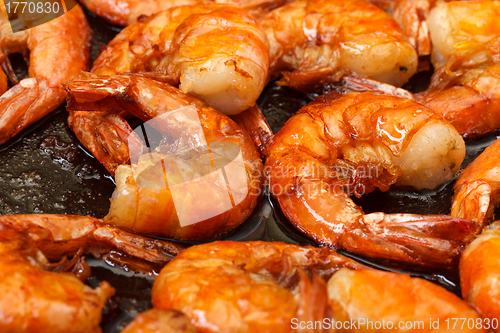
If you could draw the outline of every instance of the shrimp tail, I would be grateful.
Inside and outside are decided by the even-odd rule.
[[[414,100],[413,94],[403,88],[399,88],[389,84],[367,78],[359,77],[351,75],[348,75],[342,78],[342,86],[349,90],[349,92],[353,91],[360,92],[370,92],[381,93],[392,96],[400,97],[412,100]]]
[[[319,275],[314,272],[307,274],[307,272],[299,268],[297,271],[299,278],[298,288],[299,290],[300,298],[297,311],[297,316],[300,322],[314,322],[323,320],[325,318],[331,318],[331,309],[328,304],[328,295],[326,283]],[[327,332],[323,328],[313,330],[305,328],[297,331],[303,333],[312,332]]]
[[[99,162],[103,164],[110,173],[114,176],[117,166],[123,164],[128,164],[130,161],[129,147],[137,147],[138,151],[142,151],[142,142],[137,136],[128,123],[120,114],[116,114],[104,112],[80,111],[70,112],[70,116],[68,119],[68,124],[83,145],[96,157]]]
[[[31,238],[37,243],[38,247],[48,259],[54,261],[69,255],[78,257],[82,254],[82,250],[98,258],[102,258],[116,265],[134,269],[149,274],[155,274],[159,268],[168,262],[184,248],[179,245],[167,241],[151,239],[127,232],[118,228],[103,224],[101,220],[90,217],[66,215],[44,214],[33,214],[31,215],[8,215],[0,216],[0,227],[7,226],[23,232],[28,232]],[[63,261],[55,265],[65,269],[69,266]],[[79,265],[75,260],[74,264]]]
[[[487,219],[491,218],[493,215],[494,205],[490,205],[490,199],[492,190],[490,185],[486,181],[479,180],[471,183],[467,183],[461,186],[455,193],[452,206],[451,215],[472,220],[481,223]]]
[[[358,221],[358,226],[348,231],[341,240],[339,246],[351,252],[373,256],[389,260],[397,260],[405,263],[438,267],[451,266],[456,262],[464,248],[473,240],[476,234],[480,231],[481,225],[476,222],[460,218],[444,215],[389,214],[379,213],[362,215]]]
[[[183,247],[170,242],[157,239],[153,239],[145,237],[110,226],[104,226],[97,229],[93,235],[94,239],[99,243],[106,243],[110,244],[115,248],[133,257],[153,263],[164,264],[168,262],[181,252]]]
[[[282,72],[282,78],[278,81],[274,82],[279,86],[288,86],[295,89],[302,90],[314,90],[317,86],[321,86],[327,82],[334,82],[338,81],[344,73],[340,71],[336,72],[331,68],[316,68],[312,69],[297,69],[292,71],[288,71]]]
[[[265,117],[261,111],[258,106],[254,106],[238,114],[230,116],[239,126],[246,130],[254,142],[259,152],[263,157],[267,156],[268,152],[268,146],[273,135],[273,133]]]
[[[114,112],[123,108],[121,104],[114,97],[117,92],[125,93],[129,85],[123,85],[123,81],[111,80],[113,79],[108,80],[104,78],[100,78],[86,74],[85,76],[70,81],[63,85],[64,89],[69,93],[67,97],[67,111],[103,111]]]
[[[23,129],[29,125],[42,118],[58,106],[64,100],[65,94],[61,88],[55,87],[50,87],[48,83],[45,79],[37,78],[27,78],[22,81],[0,97],[0,144],[4,143]]]

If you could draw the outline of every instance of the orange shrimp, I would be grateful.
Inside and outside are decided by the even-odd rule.
[[[276,242],[232,242],[227,241],[211,243],[190,247],[165,266],[154,283],[152,291],[153,306],[158,309],[173,309],[185,313],[197,329],[202,332],[291,332],[291,319],[298,318],[303,321],[322,320],[328,313],[328,309],[325,279],[329,278],[334,272],[343,267],[358,269],[363,266],[326,248],[304,247]]]
[[[500,222],[495,222],[484,230],[467,248],[462,255],[460,262],[460,281],[463,298],[474,306],[481,313],[484,318],[483,327],[489,328],[491,332],[500,332],[500,325],[498,321],[500,317],[500,291],[498,287],[498,281],[500,277],[500,267],[499,263],[500,253]]]
[[[201,99],[219,111],[228,114],[236,114],[255,107],[255,103],[265,85],[268,73],[269,59],[266,36],[256,21],[245,11],[235,7],[223,5],[208,5],[204,6],[184,6],[158,13],[126,28],[115,37],[95,61],[92,72],[101,75],[155,71],[152,77],[177,85],[184,92]],[[119,144],[121,138],[131,131],[125,120],[130,114],[122,110],[112,110],[112,112],[70,112],[69,125],[82,143],[113,174],[118,164],[130,164],[127,148]],[[264,137],[256,132],[254,138],[258,140]],[[272,134],[267,125],[267,136]]]
[[[153,239],[127,232],[113,226],[110,226],[95,218],[69,215],[41,214],[21,214],[17,215],[0,215],[0,225],[7,225],[25,232],[34,230],[35,236],[42,233],[36,241],[38,247],[49,260],[57,260],[66,255],[74,255],[81,249],[97,258],[102,258],[117,265],[127,264],[150,275],[154,275],[158,266],[162,266],[180,252],[184,247],[171,242]],[[137,258],[137,261],[130,258]]]
[[[404,332],[412,331],[398,326],[400,322],[410,322],[420,325],[420,332],[441,332],[446,330],[445,319],[458,317],[478,321],[479,315],[467,303],[443,288],[427,281],[406,275],[372,270],[326,248],[305,247],[277,242],[236,242],[224,241],[194,246],[184,251],[164,267],[155,282],[152,291],[152,297],[154,309],[183,311],[199,332],[339,332],[385,332],[389,331]],[[458,329],[457,332],[487,332],[483,329]],[[393,324],[391,329],[376,329],[372,326],[382,324],[386,325]],[[429,318],[440,322],[440,327],[429,327]],[[342,330],[337,326],[342,322]]]
[[[83,283],[72,274],[51,272],[43,269],[50,267],[41,252],[37,250],[32,239],[21,231],[2,224],[0,236],[0,250],[1,254],[0,267],[0,290],[2,297],[0,304],[0,331],[5,332],[52,332],[56,333],[83,332],[100,332],[101,311],[106,300],[114,294],[114,289],[106,282],[101,283],[99,287],[93,289]],[[32,232],[31,237],[35,236],[36,232]]]
[[[84,281],[91,274],[82,254],[86,252],[117,265],[126,265],[128,269],[136,269],[149,274],[157,274],[158,269],[184,248],[166,241],[150,239],[109,226],[94,218],[68,215],[35,214],[33,215],[8,215],[0,216],[0,291],[2,295],[0,302],[0,332],[51,332],[56,333],[85,332],[100,333],[101,311],[107,299],[114,294],[114,289],[106,282],[102,282],[98,288],[93,289],[85,285],[73,274],[59,272],[71,271]],[[66,256],[74,256],[69,261]]]
[[[5,72],[0,75],[0,107],[0,144],[4,143],[25,128],[48,114],[61,104],[65,98],[65,92],[61,85],[73,76],[88,68],[90,59],[90,50],[92,38],[92,32],[80,7],[76,6],[66,14],[54,20],[27,30],[13,34],[8,21],[5,7],[2,2],[0,9],[0,64],[8,64],[8,55],[26,50],[30,50],[30,57],[29,78],[24,79],[6,92]]]
[[[414,48],[419,56],[425,56],[431,54],[431,38],[429,28],[426,20],[430,10],[434,5],[436,1],[434,0],[367,0],[370,2],[385,10],[390,12],[391,14],[401,27],[404,35],[408,41]]]
[[[7,92],[8,86],[8,81],[7,77],[4,72],[0,69],[0,94],[3,94],[6,90]]]
[[[244,8],[253,13],[259,14],[263,10],[268,10],[280,6],[289,0],[148,0],[144,1],[134,0],[82,0],[81,2],[90,10],[103,18],[110,23],[115,25],[126,26],[133,24],[142,16],[147,16],[179,6],[199,6],[216,3],[221,4],[233,4]]]
[[[438,2],[431,11],[427,21],[431,34],[433,48],[432,59],[435,70],[429,87],[426,91],[415,95],[416,100],[420,103],[425,105],[448,120],[465,137],[472,137],[481,135],[500,127],[499,115],[500,103],[497,86],[500,77],[499,48],[500,24],[497,19],[500,14],[500,3],[496,1],[452,1],[450,2]]]
[[[91,11],[102,17],[107,21],[112,24],[123,26],[131,25],[136,22],[139,17],[143,15],[148,16],[177,6],[194,5],[201,5],[210,3],[210,0],[140,0],[83,0],[82,3],[84,5]]]
[[[43,245],[53,242],[49,230],[27,223],[13,223],[11,218],[0,217],[0,224],[0,290],[2,297],[0,304],[0,331],[5,332],[91,332],[100,332],[101,311],[106,300],[114,294],[114,289],[107,283],[103,281],[98,288],[93,289],[85,285],[72,274],[51,272],[46,269],[54,268],[45,257],[43,253]],[[60,266],[64,267],[66,262],[62,261]]]
[[[217,110],[226,114],[237,114],[253,106],[263,89],[268,75],[269,59],[268,43],[264,32],[255,20],[244,10],[233,6],[212,4],[201,6],[184,6],[161,12],[123,29],[107,46],[95,61],[92,70],[94,74],[107,75],[153,71],[166,75],[171,84],[179,85],[180,90],[204,101]]]
[[[444,332],[487,332],[483,325],[484,321],[476,311],[462,299],[434,283],[418,278],[412,278],[408,275],[372,270],[350,270],[346,268],[341,268],[327,283],[329,302],[332,309],[332,320],[339,321],[348,325],[354,322],[357,326],[344,330],[344,332],[409,332],[414,331],[431,333]],[[455,322],[454,318],[461,318],[459,325]],[[462,326],[462,319],[469,324]],[[470,325],[472,321],[475,325]]]
[[[480,225],[470,221],[443,215],[386,214],[382,213],[364,214],[361,208],[355,205],[349,197],[352,192],[358,196],[378,188],[385,192],[393,184],[423,188],[433,188],[452,179],[459,169],[465,155],[465,144],[455,129],[445,120],[428,109],[410,100],[397,97],[366,92],[347,94],[339,98],[338,93],[334,92],[322,96],[298,111],[273,138],[266,163],[270,192],[278,201],[285,215],[293,225],[318,243],[372,257],[396,260],[414,264],[442,267],[448,265],[459,255],[466,244],[471,241]]]
[[[497,140],[488,147],[471,163],[467,167],[458,179],[454,186],[455,194],[452,203],[451,215],[475,221],[484,225],[490,222],[493,218],[493,211],[500,198],[500,171],[498,167],[500,163],[500,140]]]
[[[263,166],[258,153],[249,135],[229,118],[196,99],[167,84],[138,75],[118,76],[74,80],[67,84],[68,96],[68,110],[95,110],[106,112],[116,109],[125,109],[148,123],[164,134],[167,141],[142,157],[126,158],[133,161],[134,166],[120,165],[116,170],[117,188],[112,198],[110,211],[103,221],[134,231],[177,239],[196,240],[207,240],[231,230],[242,223],[254,209],[262,192]],[[116,142],[111,142],[108,146],[124,146],[126,153],[136,140],[135,134],[126,123],[124,126],[116,125]],[[108,149],[109,158],[114,161],[113,151]],[[223,171],[223,178],[218,178]]]
[[[171,310],[166,310],[152,309],[139,314],[121,333],[196,333],[197,331],[186,316],[179,311]]]
[[[398,25],[390,15],[363,0],[299,0],[287,4],[259,17],[259,21],[266,32],[270,45],[270,75],[284,74],[278,84],[305,89],[311,86],[339,80],[344,75],[349,73],[389,83],[398,86],[403,85],[417,70],[417,56],[415,50],[405,40]]]

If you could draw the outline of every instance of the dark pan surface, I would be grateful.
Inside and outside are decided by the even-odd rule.
[[[63,105],[57,110],[0,147],[0,214],[37,213],[51,213],[88,215],[100,218],[107,214],[109,207],[109,199],[115,187],[113,179],[97,160],[84,149],[66,125],[67,114]],[[153,278],[116,268],[96,259],[88,258],[93,274],[86,283],[95,287],[102,280],[109,281],[118,292],[108,302],[104,310],[103,328],[106,333],[120,332],[133,317],[151,307],[150,296]],[[395,189],[384,193],[376,191],[354,200],[368,213],[376,211],[425,214],[445,214],[450,212],[453,182],[433,192],[408,192]],[[244,225],[221,239],[236,240],[255,240],[278,241],[304,245],[315,244],[292,227],[274,201],[263,198],[262,203]],[[307,104],[314,96],[269,84],[259,100],[259,104],[275,133],[301,107]],[[120,29],[109,25],[99,18],[87,12],[87,16],[94,31],[93,60],[101,46],[106,44]],[[455,293],[459,293],[456,269],[443,272],[412,272],[442,285]],[[480,140],[467,142],[467,155],[463,168],[482,152],[497,136],[493,134]],[[413,91],[422,90],[428,83],[430,73],[421,73],[405,87]],[[389,263],[375,263],[356,257],[360,261],[380,268],[398,271],[402,269]],[[20,77],[26,73],[22,58],[14,56],[12,60]]]

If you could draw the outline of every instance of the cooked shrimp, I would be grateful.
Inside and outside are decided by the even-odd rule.
[[[427,17],[431,8],[433,7],[436,1],[434,0],[367,0],[370,2],[385,10],[390,12],[391,14],[401,27],[404,35],[408,41],[415,49],[419,56],[425,56],[431,54],[431,38],[427,21]]]
[[[186,314],[197,329],[203,332],[291,332],[291,320],[295,317],[305,321],[314,320],[321,320],[328,314],[328,310],[325,279],[329,278],[334,272],[343,267],[358,269],[363,266],[326,248],[304,247],[276,242],[232,242],[226,241],[205,244],[188,248],[163,268],[152,289],[152,300],[154,308],[178,310]]]
[[[500,315],[500,290],[498,287],[498,283],[500,276],[500,266],[499,262],[500,254],[500,222],[495,222],[483,231],[465,250],[460,260],[460,279],[463,298],[474,306],[482,315],[485,319],[483,324],[488,324],[492,332],[500,332],[500,326],[498,322]]]
[[[410,100],[397,97],[367,93],[351,93],[338,98],[338,93],[330,93],[319,97],[312,103],[298,111],[273,138],[266,163],[271,194],[277,199],[284,213],[293,225],[320,244],[343,249],[373,257],[403,261],[420,265],[441,266],[450,264],[460,253],[465,244],[472,240],[479,227],[477,223],[443,215],[386,214],[382,213],[364,214],[361,208],[355,205],[349,197],[350,192],[358,196],[378,188],[385,192],[393,184],[423,188],[433,188],[452,179],[459,169],[465,154],[465,144],[455,129],[445,120],[428,109]]]
[[[468,137],[478,136],[500,127],[500,96],[497,89],[500,82],[500,70],[498,42],[500,34],[500,24],[497,18],[500,13],[500,2],[494,1],[454,1],[450,2],[438,2],[431,11],[428,20],[433,45],[432,60],[436,70],[426,91],[415,95],[416,100],[420,103],[425,105],[451,122],[461,135]]]
[[[135,166],[120,165],[116,170],[117,188],[112,198],[110,211],[103,221],[135,231],[179,239],[206,240],[234,229],[250,215],[257,203],[261,192],[263,169],[258,153],[249,135],[229,118],[196,99],[167,84],[137,75],[115,76],[74,80],[67,85],[69,99],[68,110],[97,110],[105,112],[118,108],[126,110],[145,121],[149,121],[155,128],[164,134],[167,141],[149,154],[139,157],[129,156]],[[107,134],[114,146],[132,146],[126,136],[116,136],[111,127],[103,136]],[[134,133],[129,128],[116,126],[135,141]],[[113,159],[113,151],[105,148]],[[108,147],[104,139],[102,147]],[[224,172],[223,178],[217,178]]]
[[[138,18],[143,15],[148,16],[174,7],[188,5],[201,5],[210,3],[212,1],[206,0],[145,0],[83,0],[82,4],[86,6],[91,11],[102,17],[107,21],[112,24],[123,26],[131,25],[131,24],[136,23]]]
[[[113,39],[95,61],[92,72],[101,75],[106,75],[152,71],[167,75],[171,84],[179,84],[180,90],[204,101],[217,110],[226,114],[236,114],[253,106],[263,89],[268,75],[269,59],[268,43],[264,32],[255,20],[244,10],[233,6],[212,4],[201,6],[182,6],[158,13],[126,28]]]
[[[144,15],[147,16],[179,6],[185,6],[190,5],[195,6],[199,6],[213,3],[237,5],[257,14],[262,10],[271,9],[288,2],[288,0],[148,0],[144,1],[132,0],[82,0],[82,3],[90,10],[103,18],[110,23],[115,25],[126,26],[136,23],[139,18]]]
[[[250,116],[254,115],[255,103],[263,88],[267,78],[269,59],[266,36],[256,21],[244,10],[225,5],[207,5],[205,6],[184,6],[161,12],[126,28],[116,36],[95,61],[92,72],[96,74],[107,75],[153,71],[158,73],[147,75],[172,84],[179,84],[182,91],[198,97],[225,114],[237,114],[249,108]],[[70,112],[68,123],[82,144],[113,174],[118,165],[130,163],[128,148],[121,143],[132,130],[125,120],[129,114],[126,110],[113,110],[109,112]],[[253,138],[260,144],[265,137],[272,134],[267,126],[267,134],[254,132]],[[243,125],[248,125],[247,121],[241,122],[242,116],[239,121]]]
[[[152,291],[153,306],[158,309],[183,311],[200,332],[291,332],[296,330],[300,332],[337,332],[334,320],[357,324],[357,328],[343,326],[345,332],[386,332],[390,330],[377,330],[369,327],[367,321],[391,321],[396,332],[411,331],[397,328],[398,323],[424,321],[422,332],[441,332],[445,325],[444,319],[458,317],[476,320],[480,316],[468,304],[443,288],[427,281],[405,275],[371,270],[327,248],[304,247],[276,242],[234,242],[224,241],[194,246],[184,251],[163,268],[155,282]],[[440,329],[431,330],[428,319],[441,320]],[[480,329],[473,330],[466,329],[459,332],[486,332]],[[365,320],[365,326],[359,326],[361,319]]]
[[[66,14],[52,21],[21,32],[13,34],[8,21],[3,2],[0,6],[0,63],[5,64],[8,60],[8,55],[26,50],[30,50],[29,78],[24,79],[0,96],[0,144],[4,143],[29,125],[44,117],[62,103],[65,98],[65,92],[61,84],[88,67],[90,58],[90,49],[92,38],[92,32],[80,7],[76,6]],[[3,72],[0,76],[0,92],[5,91],[5,80]]]
[[[500,140],[497,140],[488,147],[471,163],[467,167],[458,179],[454,186],[455,193],[452,204],[451,215],[475,221],[483,225],[489,222],[493,219],[493,211],[500,198],[500,171],[498,167],[500,164]]]
[[[0,226],[7,225],[25,232],[43,233],[36,240],[37,246],[49,260],[57,260],[66,255],[73,255],[81,249],[94,256],[119,265],[126,265],[154,276],[158,266],[163,266],[182,250],[182,246],[166,241],[153,239],[127,232],[113,226],[106,225],[102,221],[95,218],[69,215],[37,214],[19,215],[6,215],[0,216]]]
[[[171,310],[166,310],[152,309],[138,315],[121,333],[196,333],[197,331],[186,316],[179,311]]]
[[[363,0],[299,0],[287,4],[259,17],[270,43],[270,73],[276,75],[282,73],[283,77],[277,84],[301,88],[337,80],[345,74],[351,73],[389,83],[398,86],[403,85],[417,70],[417,56],[415,50],[404,39],[399,27],[389,14]]]
[[[5,332],[50,332],[54,333],[87,332],[100,332],[101,311],[107,299],[114,294],[114,290],[108,283],[102,282],[95,290],[84,284],[72,274],[51,272],[46,269],[57,269],[59,265],[64,267],[65,261],[58,264],[50,264],[44,255],[44,248],[59,252],[50,231],[28,222],[20,223],[14,222],[12,218],[1,216],[0,221],[0,290],[2,296],[0,303],[0,331]],[[56,257],[52,252],[51,259],[60,259],[62,255]]]
[[[487,332],[483,325],[475,324],[483,321],[477,312],[457,296],[435,284],[419,278],[412,278],[408,275],[372,270],[352,270],[343,267],[327,282],[329,302],[332,309],[332,320],[348,324],[355,323],[355,327],[351,326],[342,332],[450,332]],[[455,323],[454,318],[460,318],[460,325]],[[469,323],[468,325],[461,325],[462,321]],[[469,325],[474,321],[475,325]]]

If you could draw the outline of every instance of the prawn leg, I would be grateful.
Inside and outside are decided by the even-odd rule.
[[[130,164],[129,146],[133,145],[140,150],[143,143],[138,139],[133,130],[121,114],[106,112],[78,111],[70,111],[70,115],[68,119],[68,124],[79,140],[108,171],[114,176],[114,170],[121,164]]]
[[[432,215],[396,214],[373,213],[365,215],[358,222],[358,226],[348,231],[339,241],[339,246],[351,252],[389,260],[394,260],[411,264],[440,267],[440,265],[449,266],[456,262],[463,250],[475,237],[481,228],[480,224],[472,221],[444,215]]]
[[[58,219],[44,221],[51,230],[29,222],[29,216],[0,216],[0,291],[2,295],[0,302],[0,331],[5,332],[35,332],[76,333],[80,332],[101,333],[100,323],[102,310],[107,299],[114,294],[114,289],[106,282],[101,282],[97,288],[93,289],[86,285],[74,275],[66,272],[71,269],[76,270],[89,270],[81,257],[81,250],[70,253],[75,256],[72,260],[65,260],[63,248],[69,249],[74,245],[63,242],[54,242],[53,234],[77,237],[87,234],[88,224],[82,223],[79,230],[56,227]],[[45,249],[52,260],[61,260],[52,264],[45,255]],[[90,273],[79,272],[79,277],[85,279]],[[70,217],[70,221],[81,221]],[[31,216],[36,220],[37,216]]]
[[[143,268],[146,273],[154,274],[155,269],[154,265],[164,265],[182,250],[182,246],[166,241],[152,239],[124,231],[112,226],[105,225],[102,221],[94,218],[68,215],[33,214],[31,215],[6,215],[0,216],[0,225],[7,225],[18,230],[29,233],[37,243],[39,248],[48,259],[55,260],[66,255],[75,255],[82,247],[86,252],[98,257],[102,257],[111,262],[124,266],[129,263],[138,264],[133,258],[141,259],[154,266],[149,267],[146,263],[137,268]]]
[[[405,36],[408,41],[414,48],[419,56],[425,56],[431,54],[431,38],[429,29],[426,18],[431,8],[434,4],[435,0],[369,0],[369,2],[391,13],[391,14],[401,27]]]

